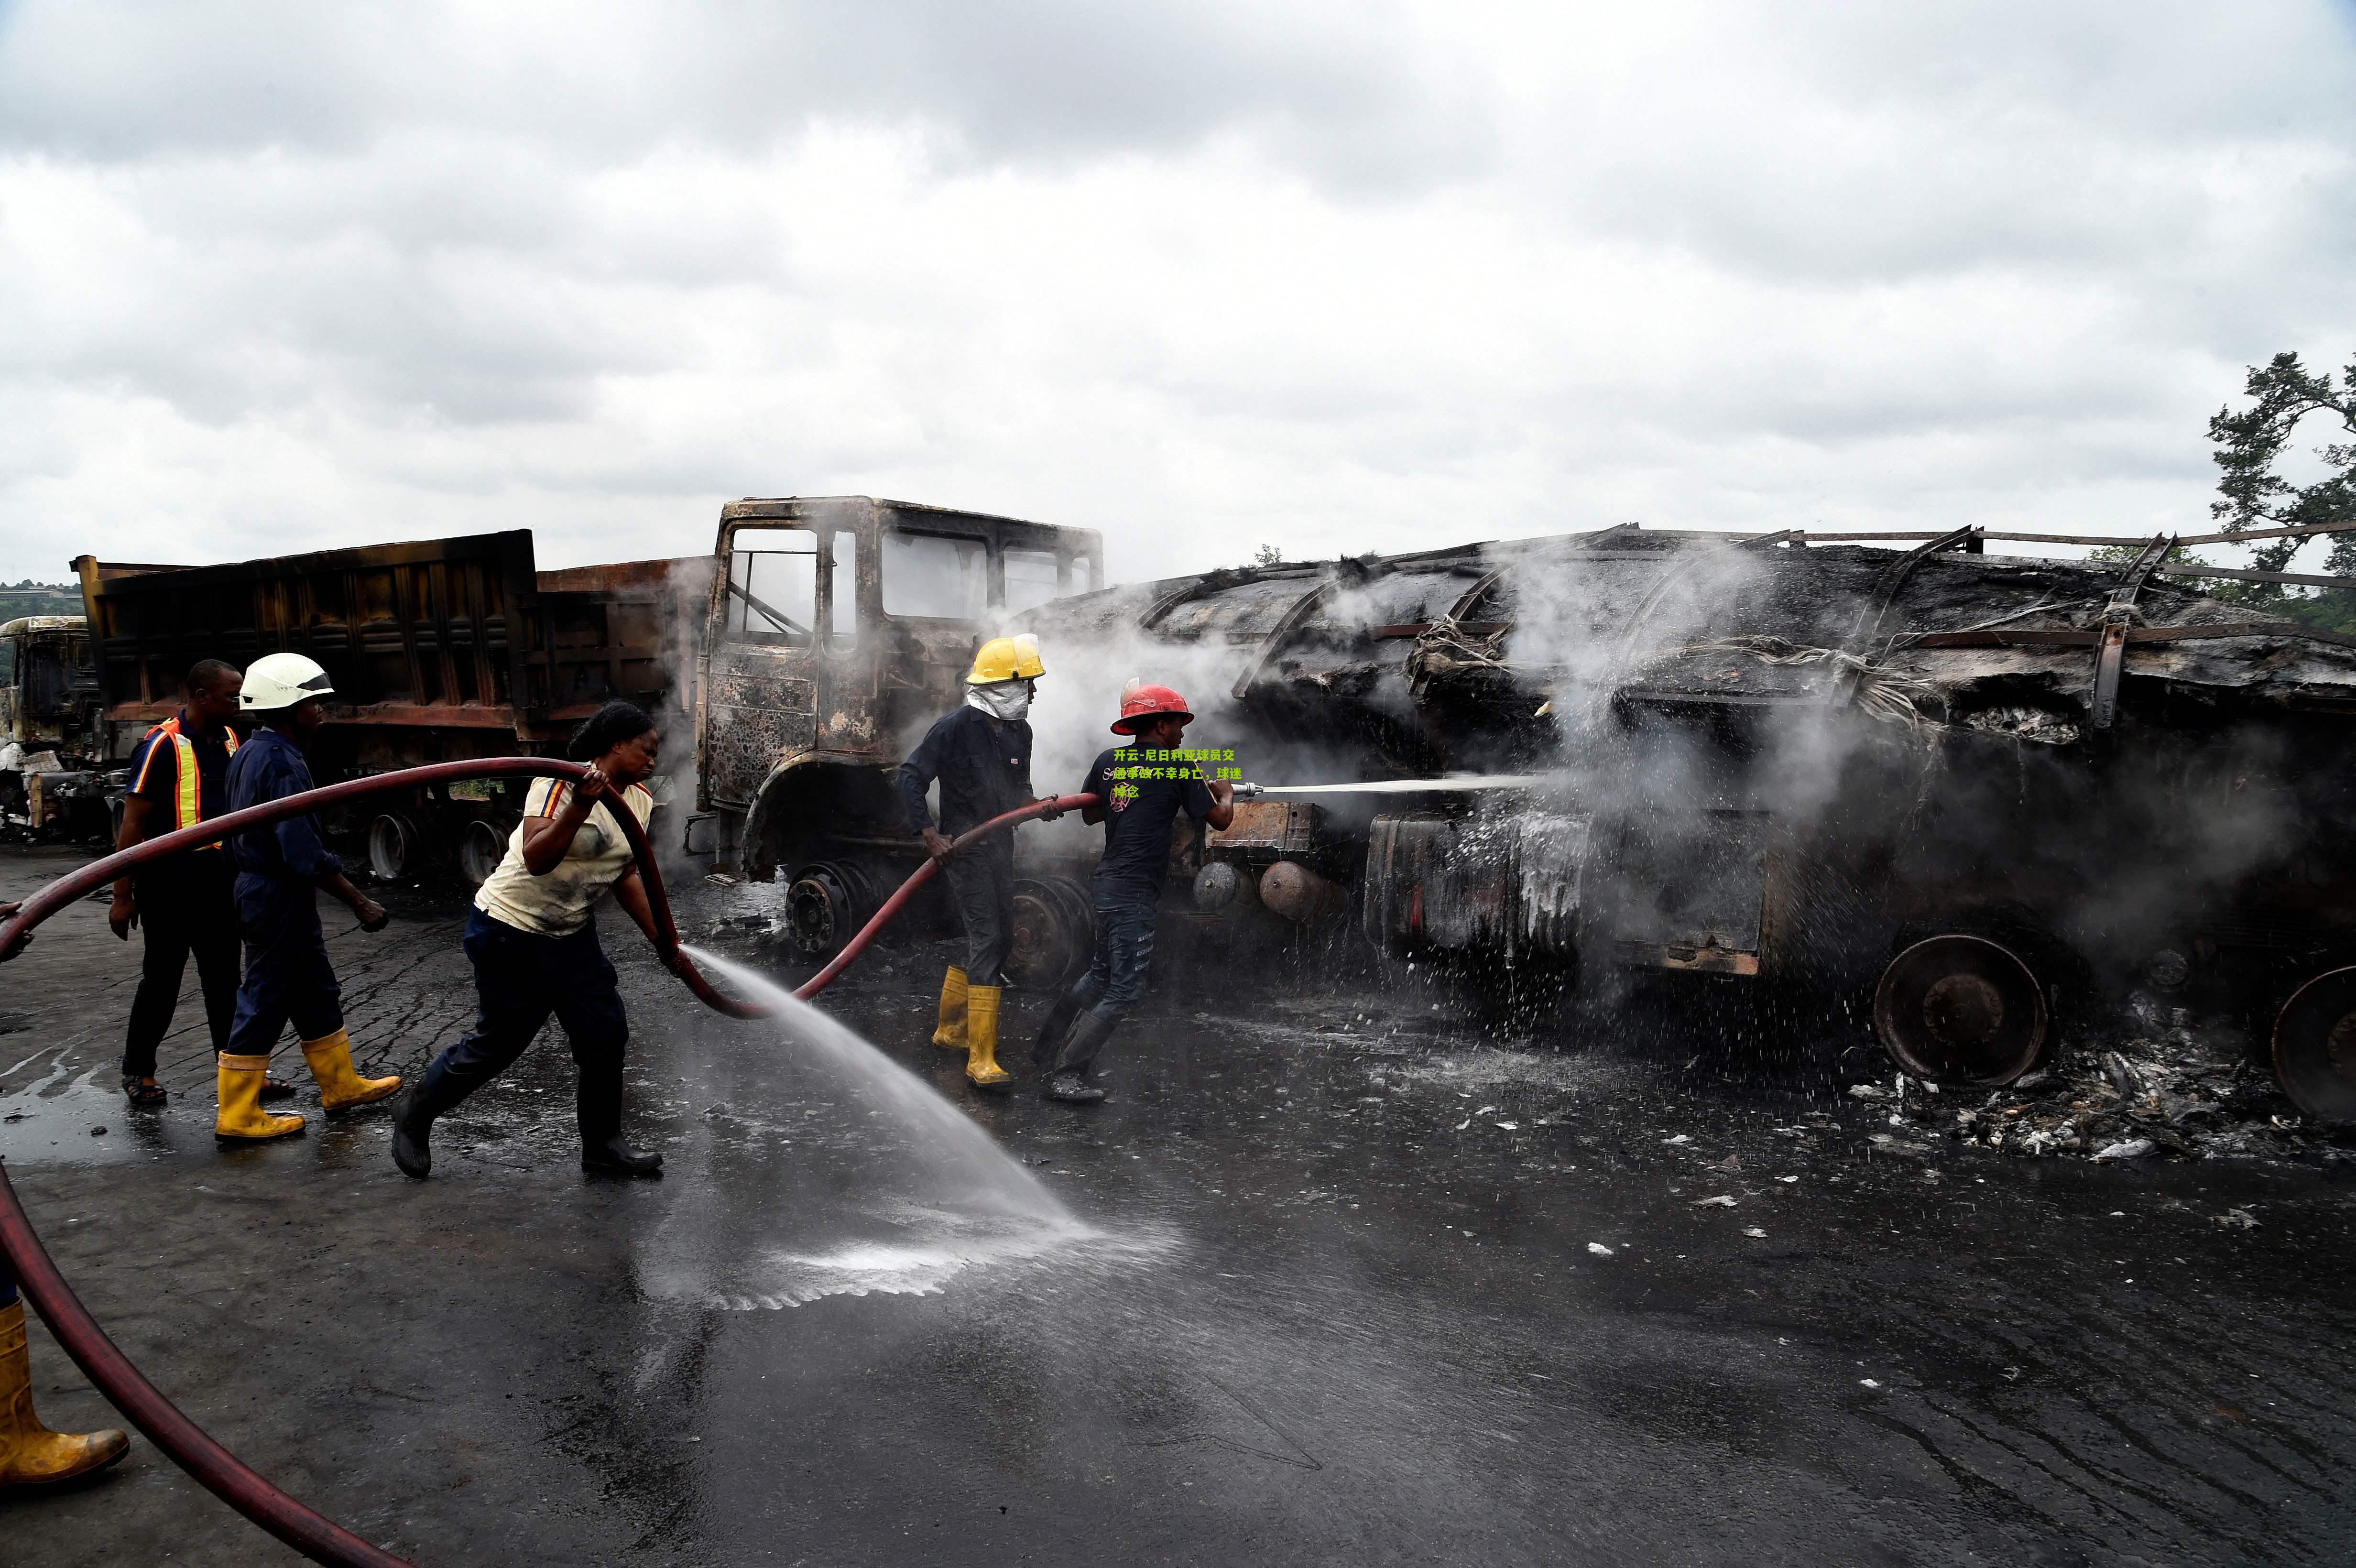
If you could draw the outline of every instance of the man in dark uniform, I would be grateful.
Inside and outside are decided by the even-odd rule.
[[[226,848],[217,843],[173,854],[117,880],[108,922],[116,935],[126,942],[134,926],[144,935],[142,976],[131,1009],[122,1072],[123,1088],[134,1108],[161,1106],[169,1097],[155,1078],[157,1048],[171,1025],[187,961],[195,958],[215,1052],[226,1050],[240,980],[231,868]],[[227,721],[237,710],[241,677],[232,666],[208,658],[188,671],[180,712],[148,731],[131,756],[131,784],[117,847],[120,850],[224,814],[229,762],[239,742]],[[269,1080],[261,1096],[264,1101],[290,1096],[293,1086]]]
[[[246,964],[228,1051],[220,1057],[217,1139],[225,1144],[259,1141],[302,1133],[304,1118],[261,1112],[258,1096],[272,1050],[291,1019],[319,1089],[323,1109],[331,1113],[384,1099],[399,1090],[401,1078],[362,1079],[354,1072],[335,976],[317,913],[316,894],[322,888],[349,906],[367,932],[384,930],[390,917],[345,878],[339,859],[326,848],[316,820],[306,814],[235,834],[230,843],[236,869],[235,899]],[[315,786],[303,751],[324,721],[318,700],[334,689],[321,666],[303,656],[283,653],[259,658],[244,674],[240,707],[261,725],[232,758],[228,781],[228,806],[233,812],[308,791]]]
[[[1083,807],[1083,820],[1106,825],[1106,846],[1093,880],[1094,949],[1090,971],[1052,1008],[1033,1055],[1049,1078],[1044,1093],[1054,1099],[1079,1105],[1102,1101],[1105,1093],[1087,1081],[1095,1060],[1121,1017],[1139,998],[1151,965],[1160,899],[1165,879],[1174,823],[1180,812],[1221,829],[1233,821],[1233,784],[1205,781],[1196,763],[1179,753],[1185,726],[1194,717],[1176,690],[1158,685],[1134,685],[1125,692],[1114,731],[1132,738],[1127,746],[1099,753],[1080,788],[1098,796],[1098,804]]]
[[[953,837],[996,816],[1033,803],[1030,765],[1033,735],[1025,717],[1039,677],[1044,673],[1033,636],[991,639],[980,647],[967,677],[967,704],[936,722],[898,770],[897,781],[911,828],[922,837],[929,853],[942,863],[967,935],[966,964],[948,967],[941,993],[934,1044],[967,1052],[966,1076],[976,1088],[1003,1092],[1013,1080],[994,1060],[1004,965],[1013,934],[1012,834],[999,833],[952,857]],[[937,777],[940,785],[940,822],[936,827],[926,805],[926,792]]]

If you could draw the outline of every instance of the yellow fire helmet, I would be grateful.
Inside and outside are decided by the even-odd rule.
[[[969,685],[988,685],[1018,678],[1038,678],[1045,674],[1035,635],[1026,635],[991,639],[980,645],[966,680]]]

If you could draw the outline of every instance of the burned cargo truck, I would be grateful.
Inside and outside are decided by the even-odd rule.
[[[2356,983],[2355,868],[2356,640],[2271,620],[2186,590],[2161,541],[2116,564],[1991,557],[1971,529],[1906,550],[1641,530],[1633,525],[1599,534],[1208,575],[1076,598],[1023,618],[1044,640],[1114,649],[1103,671],[1190,682],[1203,741],[1234,747],[1266,784],[1374,783],[1372,791],[1263,798],[1199,846],[1196,904],[1225,918],[1348,919],[1383,954],[1472,975],[1491,995],[1536,977],[1603,997],[1633,982],[1738,989],[1789,1005],[1864,1013],[1902,1065],[1928,1080],[1997,1085],[2022,1075],[2051,1048],[2058,1018],[2139,987],[2250,1019],[2301,1106],[2332,1119],[2356,1113]],[[1509,790],[1483,780],[1538,774]]]
[[[679,682],[689,669],[712,565],[701,557],[539,571],[530,530],[513,530],[192,567],[77,560],[94,661],[89,700],[91,749],[118,792],[128,781],[122,766],[149,727],[177,710],[184,675],[201,657],[245,667],[265,653],[292,650],[317,660],[336,688],[311,763],[322,783],[447,760],[560,753],[571,729],[609,698],[628,698],[672,728],[693,699]],[[372,801],[365,810],[331,815],[330,830],[359,837],[373,874],[406,880],[439,864],[478,884],[498,865],[522,809],[519,786],[464,784]]]
[[[981,641],[1001,634],[1004,618],[1060,596],[1102,588],[1103,543],[1098,531],[855,496],[743,499],[723,507],[700,654],[695,725],[700,811],[688,834],[691,850],[714,853],[716,866],[759,881],[785,880],[787,929],[796,946],[811,959],[830,957],[925,857],[923,842],[908,830],[892,773],[928,723],[963,701],[963,678]],[[1018,888],[1020,973],[1034,984],[1054,984],[1086,953],[1072,946],[1073,921],[1084,934],[1087,915],[1068,880]],[[904,923],[919,930],[954,930],[954,916],[934,889]]]

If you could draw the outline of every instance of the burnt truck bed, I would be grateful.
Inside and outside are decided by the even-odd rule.
[[[2356,1115],[2356,1078],[2342,1079],[2331,1031],[2356,1040],[2356,983],[2308,996],[2307,1041],[2272,1039],[2291,993],[2356,959],[2356,640],[2257,617],[2158,574],[2159,545],[2115,564],[1992,557],[1968,529],[1911,551],[1629,528],[1591,534],[1172,580],[1044,605],[1026,619],[1048,645],[1117,646],[1188,691],[1201,743],[1235,747],[1249,777],[1272,784],[1543,773],[1542,788],[1454,796],[1326,797],[1316,806],[1310,853],[1270,849],[1268,825],[1210,837],[1200,854],[1244,870],[1197,878],[1199,908],[1247,919],[1270,908],[1355,923],[1381,952],[1473,972],[1492,994],[1564,984],[1602,997],[1647,975],[1874,1013],[1884,1044],[1926,1077],[2001,1083],[2036,1063],[2072,1008],[2136,987],[2249,1015],[2301,1105],[2319,1115]]]
[[[187,568],[115,566],[87,556],[76,560],[93,648],[107,759],[125,759],[147,727],[176,710],[185,671],[208,656],[243,667],[268,652],[295,652],[319,661],[337,688],[313,762],[321,782],[431,762],[557,751],[575,723],[610,698],[631,699],[684,734],[698,627],[712,573],[708,558],[646,561],[538,572],[528,529]],[[451,859],[476,880],[494,864],[515,804],[487,790],[477,798],[423,797],[385,806],[362,826],[379,874],[404,877],[429,859]]]

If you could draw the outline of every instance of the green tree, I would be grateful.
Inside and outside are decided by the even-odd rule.
[[[1258,567],[1271,567],[1280,564],[1282,560],[1281,549],[1275,545],[1264,543],[1257,547],[1251,564]]]
[[[2244,389],[2248,407],[2221,409],[2209,421],[2213,460],[2221,469],[2220,499],[2210,507],[2222,532],[2235,534],[2274,527],[2356,525],[2356,360],[2341,372],[2336,386],[2332,372],[2310,373],[2293,351],[2248,370]],[[2356,594],[2337,591],[2310,593],[2290,585],[2213,580],[2210,588],[2221,598],[2269,609],[2304,622],[2339,630],[2356,630]],[[2318,415],[2351,439],[2313,449],[2328,468],[2323,476],[2306,485],[2295,485],[2277,472],[2280,462],[2300,427]],[[2283,571],[2308,539],[2297,536],[2254,544],[2253,569]],[[2356,534],[2333,535],[2325,571],[2336,575],[2356,575]]]

